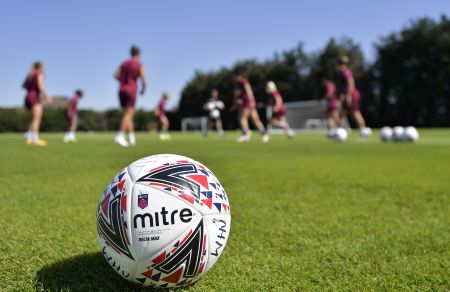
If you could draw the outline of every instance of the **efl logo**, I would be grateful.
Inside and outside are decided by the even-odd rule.
[[[139,194],[138,197],[138,206],[142,209],[146,208],[148,205],[148,194]]]

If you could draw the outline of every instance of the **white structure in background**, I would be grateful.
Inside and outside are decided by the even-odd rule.
[[[310,100],[308,101],[290,102],[286,102],[285,104],[287,111],[287,119],[289,124],[292,129],[297,130],[315,130],[324,131],[326,128],[326,100]],[[267,117],[270,118],[271,116],[271,106],[266,108]],[[280,131],[274,128],[269,125],[268,128],[272,133],[277,133]],[[345,124],[346,129],[351,130],[347,120]]]
[[[287,119],[290,126],[293,130],[315,130],[324,131],[326,128],[326,104],[325,100],[308,100],[310,101],[288,102],[285,103],[287,111]],[[204,116],[199,117],[188,117],[182,119],[182,132],[193,131],[200,131],[204,134],[207,130],[208,124],[208,117]],[[282,133],[282,129],[276,129],[268,125],[268,130],[272,133]],[[266,108],[266,114],[269,119],[272,113],[270,106]],[[350,129],[348,122],[346,122],[345,128]]]
[[[181,128],[182,132],[193,131],[199,131],[203,133],[203,134],[207,133],[208,127],[208,117],[206,116],[203,116],[199,117],[187,117],[182,119],[181,124]]]

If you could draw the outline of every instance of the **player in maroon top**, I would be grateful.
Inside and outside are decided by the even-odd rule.
[[[67,108],[65,114],[66,120],[68,121],[69,125],[68,132],[66,132],[63,140],[65,143],[70,142],[76,142],[76,136],[75,134],[77,127],[78,118],[77,109],[79,101],[83,96],[83,91],[81,90],[76,90],[74,95],[70,100]]]
[[[131,49],[131,58],[128,60],[122,63],[115,73],[115,78],[120,82],[119,91],[119,97],[121,106],[124,112],[118,133],[115,138],[115,142],[120,145],[125,147],[136,144],[136,139],[134,133],[134,124],[133,117],[134,119],[136,98],[138,91],[138,79],[141,79],[141,95],[145,94],[146,84],[146,79],[143,66],[140,62],[140,49],[134,46]],[[125,133],[128,134],[129,143],[125,138]]]
[[[170,135],[168,134],[169,126],[169,121],[166,115],[166,111],[165,107],[168,99],[169,99],[169,94],[166,92],[164,92],[155,110],[155,117],[157,117],[160,124],[160,131],[159,135],[161,140],[168,140],[170,139]]]
[[[238,118],[243,134],[242,136],[238,138],[238,142],[246,142],[250,140],[250,136],[251,134],[248,122],[248,119],[251,118],[253,123],[258,129],[262,137],[263,142],[265,143],[269,141],[269,136],[266,131],[266,130],[259,117],[258,113],[256,109],[256,101],[254,97],[252,88],[250,84],[247,79],[243,76],[241,67],[236,68],[234,73],[235,85],[235,103],[238,109]]]
[[[44,97],[44,101],[48,103],[52,103],[52,99],[47,93],[44,86],[44,66],[42,62],[37,61],[33,64],[31,69],[26,78],[22,86],[27,92],[25,99],[25,105],[30,114],[30,120],[27,133],[25,134],[26,142],[29,145],[47,146],[47,142],[45,140],[39,139],[39,131],[43,113],[43,107],[41,101],[41,96]]]
[[[366,127],[365,121],[360,111],[360,102],[361,96],[359,91],[356,86],[352,71],[349,69],[348,65],[349,61],[348,57],[345,56],[341,58],[338,66],[340,85],[339,99],[341,100],[343,109],[341,112],[339,123],[342,128],[344,125],[344,119],[346,114],[350,114],[353,118],[357,124],[360,129],[360,133],[361,137],[366,138],[371,134],[371,129]]]
[[[336,88],[335,84],[329,79],[327,78],[322,81],[324,85],[326,90],[325,97],[327,100],[327,107],[326,111],[327,123],[327,133],[328,137],[333,137],[335,125],[339,123],[338,105],[338,101],[336,95]]]
[[[266,91],[269,95],[269,103],[272,109],[272,114],[270,118],[270,123],[274,126],[281,127],[289,138],[291,138],[294,136],[294,132],[291,130],[287,121],[287,117],[286,113],[287,111],[281,95],[277,89],[276,84],[272,81],[268,81],[266,87]]]

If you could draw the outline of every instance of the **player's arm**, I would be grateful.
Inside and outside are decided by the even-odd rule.
[[[346,100],[349,105],[352,103],[352,97],[355,87],[355,82],[353,77],[348,77],[347,80],[347,89]]]
[[[241,90],[236,88],[235,88],[233,92],[234,95],[232,105],[230,109],[228,110],[233,111],[237,108],[238,105],[242,104],[242,101],[240,97],[241,93]]]
[[[249,98],[249,100],[251,104],[255,104],[255,98],[253,92],[253,91],[250,84],[247,82],[246,84],[245,82],[244,89],[246,93]]]
[[[52,99],[48,94],[45,88],[44,83],[44,76],[41,74],[39,74],[37,78],[38,86],[39,91],[40,91],[44,98],[47,103],[52,103]]]
[[[224,103],[221,101],[220,102],[218,106],[220,110],[223,110],[225,107]]]
[[[141,91],[141,95],[144,95],[147,85],[146,76],[145,71],[143,66],[141,66],[140,69],[139,74],[141,81],[141,87],[142,85]]]
[[[159,116],[160,112],[161,103],[159,102],[157,106],[156,107],[154,113],[155,111],[155,116]]]
[[[114,77],[116,80],[120,80],[121,71],[121,67],[119,67],[119,69],[118,67],[114,73]]]
[[[277,111],[279,110],[282,104],[282,100],[281,95],[279,95],[277,94],[275,98],[275,101],[274,110]]]
[[[205,103],[207,104],[204,104],[203,108],[205,111],[209,111],[209,102]]]
[[[22,88],[25,89],[27,89],[27,85],[29,77],[27,76],[22,84]]]

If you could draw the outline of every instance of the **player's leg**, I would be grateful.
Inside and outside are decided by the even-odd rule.
[[[338,127],[343,128],[345,127],[345,123],[347,116],[347,110],[345,108],[341,108],[341,109],[338,114]]]
[[[162,127],[161,125],[160,139],[163,140],[168,140],[170,139],[170,135],[168,134],[169,126],[170,126],[169,121],[165,115],[161,116],[160,115],[160,120]]]
[[[252,120],[252,121],[259,131],[262,137],[263,142],[268,142],[269,138],[269,135],[268,135],[266,130],[259,117],[258,113],[256,109],[251,109],[250,116]]]
[[[371,135],[372,132],[370,128],[366,127],[366,124],[364,119],[360,111],[359,110],[355,110],[352,115],[355,121],[359,127],[360,131],[360,136],[364,138],[366,138]]]
[[[217,131],[220,136],[223,136],[224,134],[222,123],[221,119],[219,117],[217,120],[216,118],[215,124]]]
[[[76,133],[78,122],[78,118],[76,114],[73,114],[75,115],[71,118],[70,122],[69,137],[69,141],[74,142],[76,142]]]
[[[26,143],[27,145],[31,145],[32,143],[32,135],[33,137],[32,128],[33,115],[32,110],[32,105],[27,97],[25,100],[25,106],[28,112],[28,117],[29,119],[28,124],[27,131],[24,136],[25,136]]]
[[[352,113],[352,115],[355,121],[360,129],[366,127],[365,121],[360,111],[356,111]]]
[[[128,102],[129,104],[128,96],[127,94],[123,92],[119,92],[119,95],[120,105],[124,112],[121,120],[118,132],[115,137],[115,143],[119,144],[119,145],[124,147],[128,147],[129,145],[125,138],[125,133],[128,129],[127,112],[127,108],[129,108]]]
[[[126,132],[128,133],[128,137],[130,145],[134,145],[136,144],[136,140],[134,132],[134,120],[135,110],[134,105],[133,107],[129,107],[126,109],[127,119],[128,119],[127,123],[127,127]]]
[[[238,142],[245,142],[249,141],[250,137],[250,131],[249,127],[248,120],[250,113],[250,109],[246,107],[244,107],[238,111],[238,119],[241,127],[242,133],[242,134],[243,135],[238,138]]]
[[[47,142],[43,140],[39,139],[39,131],[43,113],[43,108],[41,104],[37,103],[32,106],[31,111],[31,116],[32,118],[30,127],[32,144],[40,146],[46,146]]]
[[[72,119],[66,111],[65,116],[65,118],[68,123],[67,131],[65,133],[63,140],[64,143],[68,143],[70,140],[72,124]]]
[[[272,125],[283,129],[284,133],[290,138],[291,138],[294,136],[294,132],[290,129],[289,124],[288,124],[286,115],[283,115],[279,116],[274,116],[270,121]]]
[[[351,113],[354,120],[358,126],[360,130],[360,136],[364,138],[367,138],[371,133],[371,129],[366,127],[365,119],[363,117],[360,110],[360,97],[359,95],[352,97],[352,100]]]

